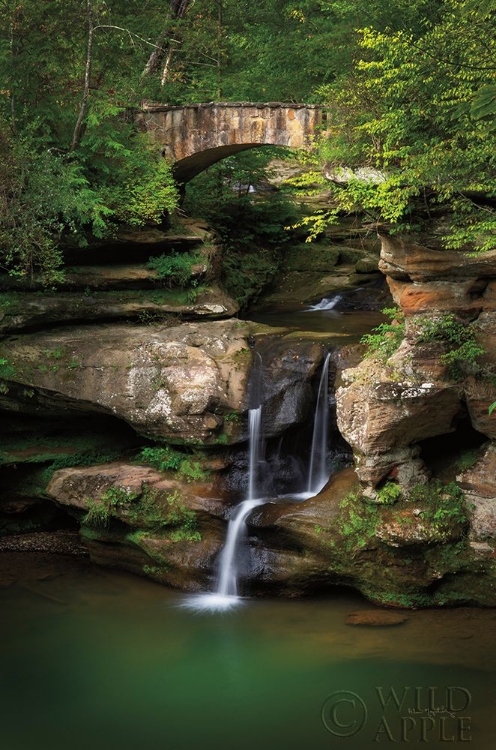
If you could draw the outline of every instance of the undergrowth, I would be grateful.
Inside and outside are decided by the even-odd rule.
[[[132,525],[138,527],[144,527],[150,530],[160,531],[170,526],[172,541],[198,541],[202,538],[197,528],[197,520],[195,511],[187,508],[181,498],[178,492],[164,493],[143,482],[139,491],[133,491],[120,487],[113,486],[106,490],[100,498],[91,498],[87,500],[87,512],[83,518],[82,523],[91,527],[108,527],[113,516],[117,518],[123,513]]]
[[[441,356],[439,361],[448,366],[448,374],[455,380],[460,380],[464,374],[464,367],[468,365],[473,367],[477,365],[477,358],[485,354],[485,349],[476,340],[473,328],[466,322],[459,320],[454,314],[450,313],[440,317],[432,318],[423,318],[419,321],[421,329],[418,341],[427,343],[438,341],[443,343],[447,349]]]
[[[184,288],[192,285],[192,278],[194,266],[205,261],[196,250],[194,253],[185,253],[176,252],[155,257],[150,258],[147,264],[149,268],[155,271],[156,278],[163,280],[169,286],[178,286]]]
[[[137,460],[155,468],[160,471],[175,471],[188,481],[202,481],[208,479],[208,472],[203,469],[199,460],[190,455],[186,455],[182,452],[170,446],[163,447],[146,447],[142,449],[137,458]]]
[[[385,362],[396,352],[403,340],[405,331],[405,326],[404,315],[400,308],[396,307],[382,309],[382,313],[390,319],[389,322],[385,322],[372,329],[372,333],[364,335],[360,341],[367,346],[366,357],[375,358]]]

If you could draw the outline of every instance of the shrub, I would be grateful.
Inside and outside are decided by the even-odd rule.
[[[372,329],[373,333],[364,335],[360,341],[367,346],[366,356],[379,359],[380,361],[385,362],[397,351],[403,339],[405,328],[404,315],[400,308],[395,307],[393,308],[384,308],[381,312],[390,319],[390,322],[385,322]]]
[[[199,461],[169,446],[163,447],[148,447],[143,449],[138,456],[139,460],[161,471],[176,471],[187,479],[187,481],[199,481],[203,480],[208,476],[207,472],[203,470]]]
[[[163,447],[147,447],[142,449],[138,456],[138,460],[143,462],[161,471],[174,470],[178,470],[184,458],[182,453],[169,446]]]
[[[424,318],[420,321],[421,332],[418,338],[418,342],[431,342],[438,341],[443,343],[447,350],[440,358],[441,362],[447,365],[450,376],[457,380],[463,376],[463,365],[476,366],[477,358],[485,353],[485,349],[476,341],[474,332],[470,325],[458,319],[455,315],[450,313],[437,318]]]
[[[400,498],[402,493],[400,486],[396,483],[392,481],[388,481],[380,488],[376,490],[376,502],[386,505],[391,505],[395,503]]]
[[[197,252],[192,254],[175,252],[171,254],[166,254],[151,258],[148,262],[147,266],[156,272],[156,278],[164,280],[170,286],[176,286],[185,287],[190,286],[193,272],[193,267],[203,261],[201,255]]]

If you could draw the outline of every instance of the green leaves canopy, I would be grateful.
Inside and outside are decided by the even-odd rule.
[[[337,194],[338,204],[345,208],[360,204],[379,220],[387,220],[407,228],[411,226],[411,214],[419,197],[431,211],[436,204],[450,211],[451,223],[445,234],[445,245],[453,248],[472,247],[480,251],[496,247],[496,153],[494,135],[494,115],[496,111],[496,39],[495,14],[486,2],[443,0],[436,23],[426,19],[420,33],[407,29],[379,31],[370,27],[359,30],[359,52],[354,69],[337,83],[320,91],[331,103],[331,123],[329,135],[322,147],[322,156],[330,165],[369,166],[383,175],[376,185],[353,180]]]

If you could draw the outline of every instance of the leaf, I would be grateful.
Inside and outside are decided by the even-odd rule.
[[[484,86],[476,92],[470,110],[471,114],[474,119],[481,119],[484,117],[496,115],[496,84],[492,84]]]

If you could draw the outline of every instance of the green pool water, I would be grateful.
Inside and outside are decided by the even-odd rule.
[[[496,685],[494,681],[496,612],[470,609],[411,612],[406,623],[397,627],[371,628],[346,626],[346,615],[372,606],[354,594],[341,591],[321,600],[250,600],[233,612],[196,614],[181,607],[185,596],[126,573],[98,569],[84,559],[31,553],[4,553],[0,555],[2,569],[1,614],[0,747],[4,750],[191,750],[195,748],[279,749],[316,748],[353,749],[401,744],[405,725],[410,746],[444,747],[457,744],[484,750],[494,747]],[[453,688],[453,718],[441,712],[449,686]],[[385,710],[380,703],[393,688],[402,707],[397,709],[392,699]],[[424,721],[426,741],[422,741],[421,723],[431,700],[431,721]]]

